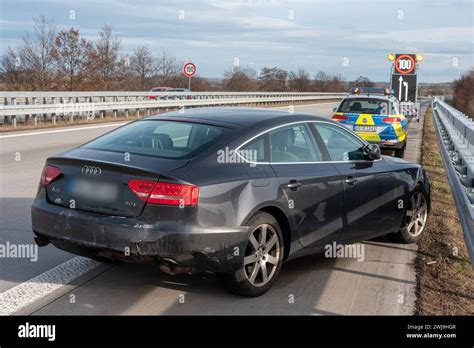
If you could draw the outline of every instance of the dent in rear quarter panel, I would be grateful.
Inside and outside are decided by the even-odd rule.
[[[185,168],[178,169],[166,174],[172,177],[199,186],[199,201],[197,213],[197,223],[202,226],[217,227],[215,226],[230,227],[239,226],[246,222],[251,214],[255,212],[255,207],[264,201],[270,201],[278,199],[275,195],[278,183],[269,165],[259,165],[252,167],[247,163],[217,163],[211,160],[207,160],[194,163]]]
[[[196,220],[197,224],[203,227],[231,227],[245,226],[251,217],[259,210],[266,207],[275,207],[281,210],[285,215],[289,216],[288,203],[273,170],[269,165],[262,164],[254,165],[247,163],[218,163],[211,155],[209,160],[192,163],[186,167],[167,173],[171,177],[191,183],[200,187],[200,192]],[[291,227],[292,222],[288,221]]]
[[[389,159],[392,163],[393,169],[395,173],[397,182],[396,181],[397,193],[397,200],[403,200],[403,207],[407,207],[412,193],[416,186],[420,183],[426,187],[427,184],[428,188],[428,196],[429,194],[429,183],[427,179],[423,173],[423,168],[419,165],[408,162],[402,159],[394,158],[390,157]],[[398,217],[401,221],[405,209],[398,209],[399,213]]]

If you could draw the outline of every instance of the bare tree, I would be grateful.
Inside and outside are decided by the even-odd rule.
[[[112,27],[105,25],[99,33],[97,41],[95,42],[94,49],[92,53],[92,59],[90,67],[95,74],[97,79],[97,87],[108,90],[113,86],[114,81],[119,73],[121,68],[120,56],[121,44],[120,39],[113,32]]]
[[[144,45],[139,47],[134,50],[131,60],[131,69],[134,74],[138,77],[139,83],[139,89],[143,90],[150,87],[149,84],[150,79],[156,74],[157,70],[157,63],[155,58],[153,54],[148,47],[149,46]]]
[[[21,67],[21,60],[18,53],[14,51],[11,47],[8,47],[7,51],[2,55],[0,71],[2,78],[2,82],[5,83],[5,88],[9,90],[19,90],[23,88],[25,80],[25,75]]]
[[[258,78],[260,83],[261,90],[268,91],[273,91],[278,92],[285,91],[287,88],[286,84],[288,75],[287,71],[280,69],[276,67],[270,68],[265,67],[261,71]]]
[[[299,68],[297,73],[291,72],[289,75],[288,85],[291,90],[301,92],[308,92],[312,90],[313,86],[310,77],[309,73],[303,68]]]
[[[328,81],[330,80],[330,76],[326,73],[322,71],[320,71],[315,75],[313,83],[315,91],[318,92],[323,92],[328,91]]]
[[[242,68],[234,67],[233,69],[227,70],[224,74],[224,89],[227,91],[256,91],[258,88],[257,83],[255,80],[256,73],[254,69],[248,68]]]
[[[31,82],[31,89],[36,90],[46,90],[51,88],[53,62],[52,52],[55,34],[55,26],[52,20],[47,19],[43,16],[33,18],[34,24],[34,32],[25,34],[19,50],[20,62],[22,66],[22,70],[26,72]]]
[[[192,91],[209,91],[210,89],[210,87],[208,81],[204,78],[201,77],[197,75],[193,77],[192,84]]]
[[[136,73],[133,69],[132,65],[133,55],[131,58],[128,53],[124,53],[126,54],[121,55],[117,62],[117,67],[116,71],[114,75],[113,84],[108,87],[118,90],[143,90],[140,86],[139,78]]]
[[[162,85],[166,85],[175,86],[179,80],[179,76],[181,65],[176,58],[167,51],[163,49],[160,54],[157,60],[158,82]]]
[[[373,87],[374,85],[374,83],[367,77],[360,75],[356,80],[352,82],[352,86],[357,87]]]
[[[470,116],[470,117],[474,117],[474,97],[473,99],[474,91],[474,68],[462,75],[459,79],[454,81],[453,102],[453,106],[462,112]]]
[[[326,85],[327,89],[326,91],[331,92],[342,92],[347,90],[347,85],[344,81],[343,77],[339,74],[332,74]]]
[[[67,81],[67,89],[71,91],[80,89],[85,76],[85,72],[91,56],[92,43],[84,38],[80,38],[79,30],[75,29],[71,27],[69,30],[63,30],[59,32],[55,39],[52,51],[52,55],[56,63],[57,72],[60,77],[65,76]]]

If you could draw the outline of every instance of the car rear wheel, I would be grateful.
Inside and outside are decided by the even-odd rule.
[[[414,243],[419,240],[426,227],[428,218],[429,206],[427,197],[424,191],[419,187],[417,187],[412,194],[407,208],[403,217],[402,226],[398,233],[392,234],[391,236],[395,241],[405,243]]]
[[[277,221],[272,215],[263,212],[259,212],[248,221],[251,228],[251,232],[244,253],[243,264],[241,268],[233,273],[218,274],[219,278],[227,289],[231,292],[242,296],[253,297],[259,296],[269,290],[276,280],[281,268],[284,252],[284,247],[281,229]]]

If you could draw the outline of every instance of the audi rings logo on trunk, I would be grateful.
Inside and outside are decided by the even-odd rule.
[[[103,172],[102,171],[100,167],[86,165],[82,167],[82,174],[87,175],[99,175]]]

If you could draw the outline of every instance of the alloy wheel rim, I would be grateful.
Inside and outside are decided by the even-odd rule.
[[[260,287],[268,283],[273,277],[276,271],[281,255],[281,249],[278,235],[274,227],[268,224],[262,224],[253,229],[250,235],[244,258],[244,269],[247,279],[253,286]]]
[[[407,223],[407,231],[411,236],[416,237],[420,235],[423,231],[426,225],[427,218],[428,212],[426,199],[422,192],[417,191],[411,198],[410,203],[410,209],[408,209],[406,213]]]

